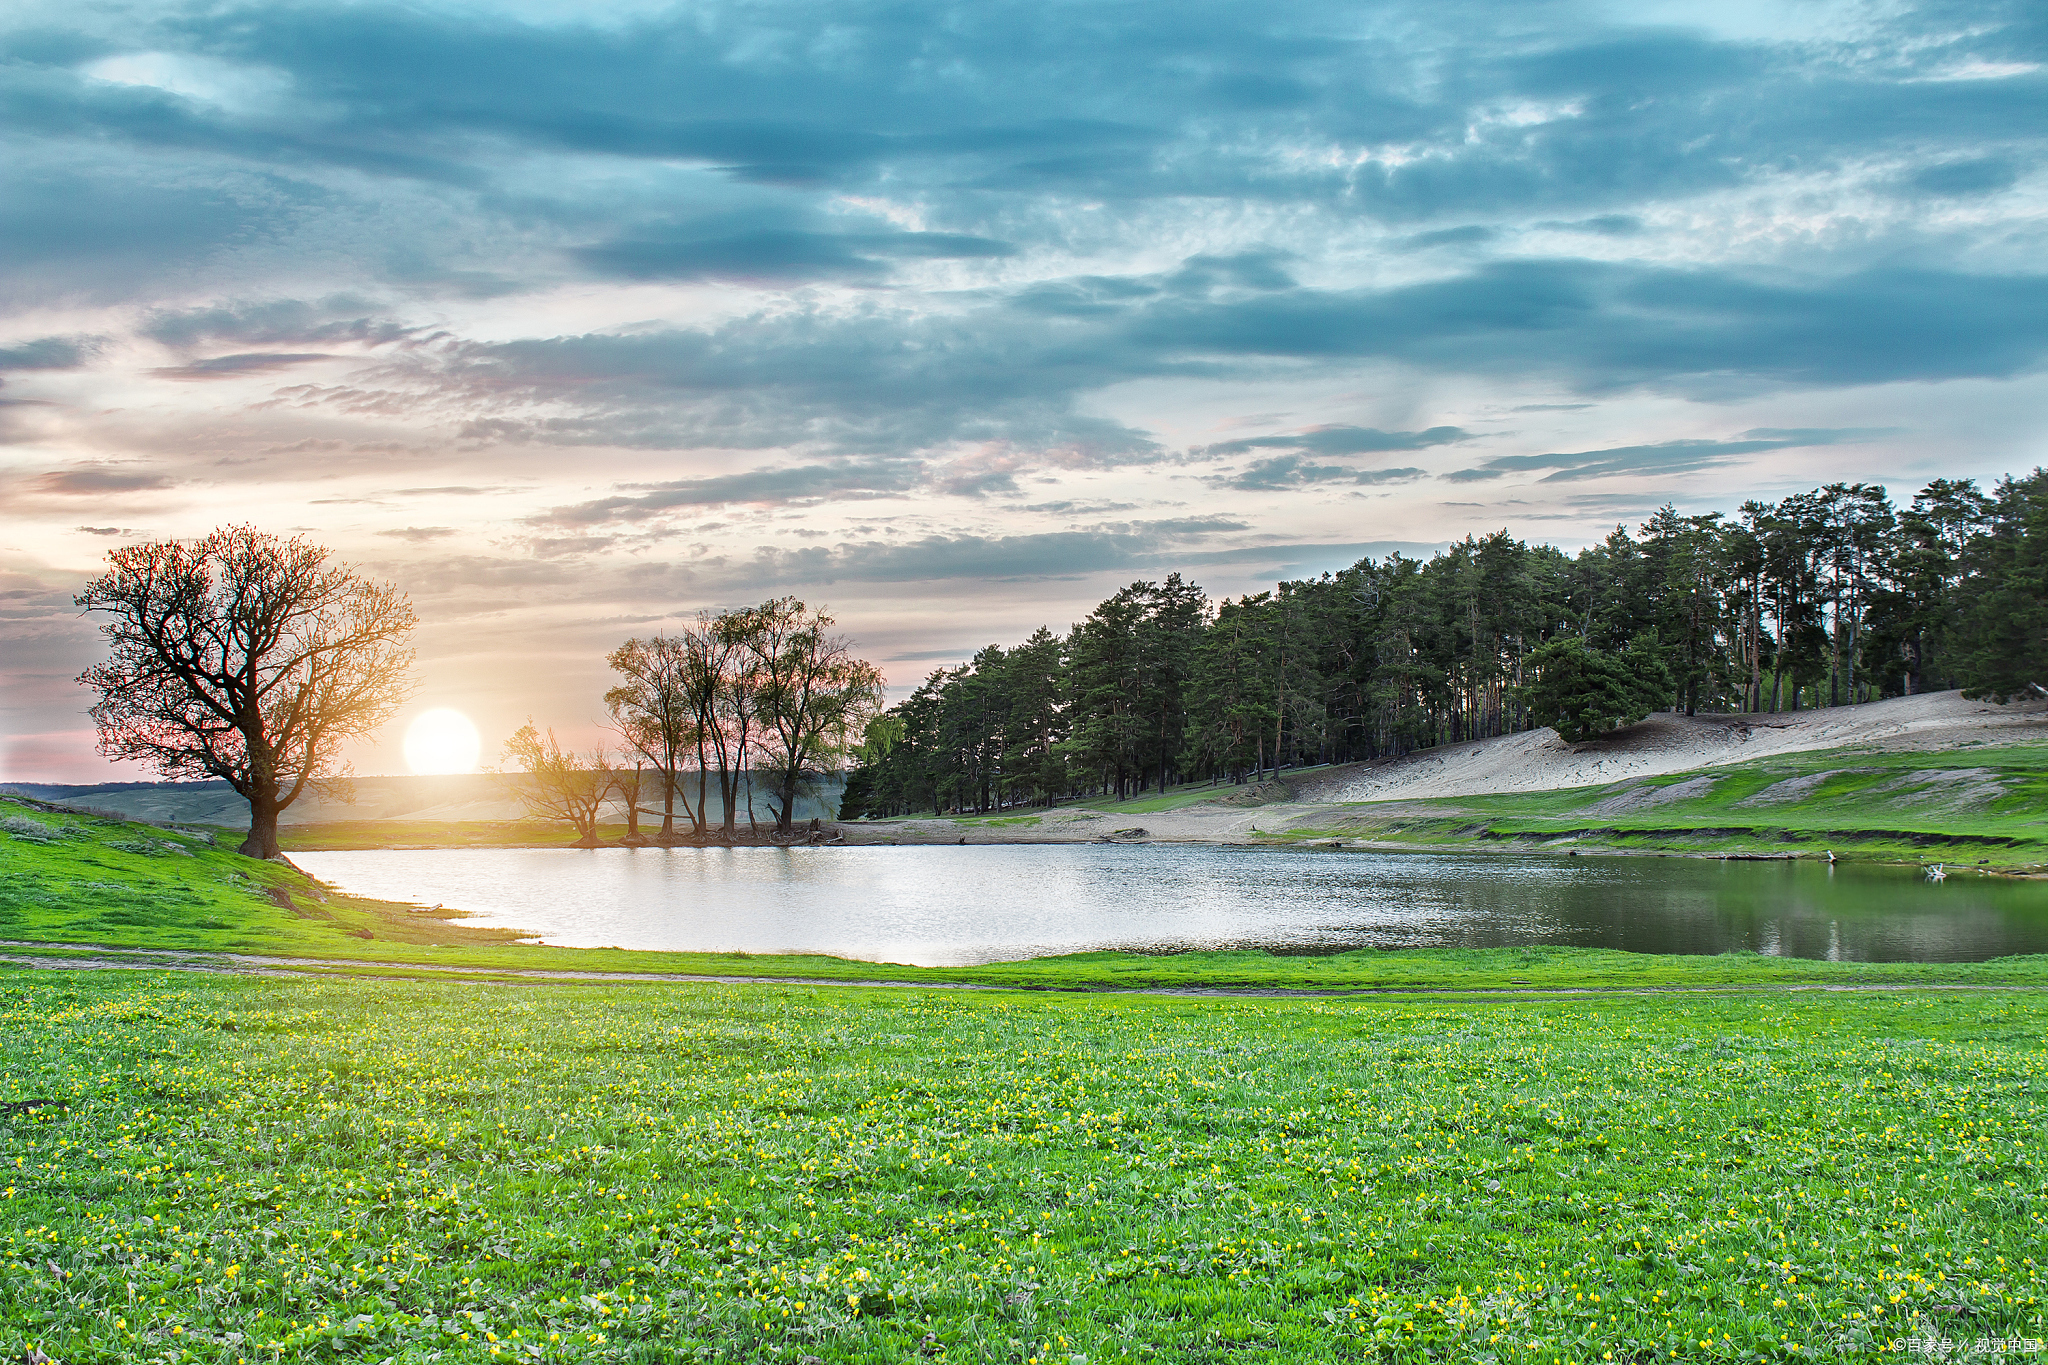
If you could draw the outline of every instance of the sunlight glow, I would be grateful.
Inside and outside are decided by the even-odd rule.
[[[405,759],[414,774],[442,774],[467,773],[475,770],[480,756],[480,736],[472,722],[458,710],[438,708],[424,712],[415,718],[408,727],[403,744]]]

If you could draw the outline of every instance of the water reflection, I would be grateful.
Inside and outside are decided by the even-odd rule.
[[[960,965],[1087,950],[1255,947],[1280,952],[1328,952],[1361,947],[1488,947],[1551,943],[1669,953],[1753,952],[1840,960],[1960,961],[2048,951],[2048,885],[1965,875],[1931,885],[1916,869],[1688,859],[1381,854],[1305,849],[1096,844],[888,848],[343,851],[293,855],[311,873],[362,895],[465,907],[479,923],[520,927],[553,944],[698,951],[807,952],[930,965]]]

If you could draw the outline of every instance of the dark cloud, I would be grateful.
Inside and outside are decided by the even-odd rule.
[[[757,575],[779,583],[908,582],[972,579],[993,582],[1077,577],[1100,572],[1148,567],[1158,562],[1158,555],[1175,539],[1141,527],[1124,530],[1069,531],[1005,536],[931,536],[903,544],[874,543],[847,545],[832,549],[760,551],[752,567]]]
[[[891,261],[908,259],[999,258],[1016,254],[1012,246],[988,238],[958,233],[916,232],[837,232],[796,230],[788,227],[688,224],[576,249],[572,254],[593,273],[620,279],[724,279],[762,283],[831,279],[877,279],[887,274]]]
[[[36,166],[30,156],[14,155],[0,174],[0,292],[22,303],[67,298],[119,303],[149,296],[230,243],[246,244],[289,229],[316,193],[308,187],[235,172],[190,180],[157,174],[134,164],[67,155],[64,168]],[[10,136],[21,139],[26,131],[17,127]]]
[[[1448,278],[1384,289],[1275,291],[1202,296],[1088,286],[1089,307],[1055,315],[998,298],[940,315],[876,306],[851,312],[806,308],[734,320],[703,331],[677,329],[442,346],[404,351],[371,390],[335,389],[318,400],[351,409],[414,402],[470,407],[462,435],[487,442],[674,448],[782,449],[861,457],[935,453],[966,443],[998,443],[1040,462],[1100,466],[1159,457],[1150,435],[1082,410],[1085,397],[1107,386],[1142,378],[1252,379],[1286,365],[1348,366],[1362,359],[1396,360],[1421,369],[1519,377],[1596,393],[1643,389],[1719,399],[1744,392],[2030,373],[2048,359],[2048,276],[1884,267],[1832,277],[1580,261],[1495,262]],[[1343,427],[1217,444],[1207,454],[1292,450],[1319,457],[1413,449],[1467,438],[1462,427],[1393,434]],[[954,472],[964,492],[1010,488],[1019,465]]]
[[[91,496],[163,489],[172,486],[172,481],[165,476],[134,470],[101,466],[80,466],[69,470],[46,473],[28,481],[28,488],[37,493],[70,496]]]
[[[1454,426],[1439,426],[1420,431],[1384,431],[1347,425],[1334,424],[1308,428],[1300,433],[1250,438],[1210,445],[1195,453],[1210,456],[1224,456],[1244,453],[1257,449],[1277,449],[1298,450],[1324,456],[1418,450],[1472,439],[1471,433]]]
[[[1079,397],[1117,379],[1214,372],[1208,364],[1157,357],[1123,344],[1111,333],[1028,326],[1000,306],[964,315],[916,318],[879,308],[844,314],[807,310],[743,319],[706,331],[669,330],[456,346],[395,361],[386,377],[486,412],[462,426],[463,436],[484,441],[678,448],[796,448],[888,459],[965,443],[1005,443],[1067,465],[1103,465],[1155,458],[1162,452],[1148,434],[1079,410]]]
[[[530,519],[537,524],[567,526],[643,520],[679,510],[748,502],[785,503],[826,498],[899,496],[918,486],[924,475],[924,465],[911,459],[763,469],[738,474],[649,485],[626,485],[614,496],[550,510]]]
[[[685,579],[701,589],[759,588],[849,582],[886,583],[942,582],[969,579],[995,582],[1074,579],[1105,572],[1169,570],[1189,563],[1190,548],[1248,528],[1244,522],[1225,517],[1196,517],[1113,523],[1066,531],[1011,535],[933,535],[901,542],[875,540],[804,549],[760,547],[751,558],[677,564],[659,572]]]
[[[1240,473],[1211,480],[1220,486],[1251,491],[1263,491],[1319,484],[1381,485],[1411,482],[1424,476],[1425,470],[1413,467],[1365,471],[1339,465],[1316,465],[1297,455],[1284,455],[1255,462]]]
[[[1951,197],[1964,197],[1998,192],[2012,187],[2019,178],[2020,168],[2013,160],[2003,157],[1990,157],[1942,163],[1922,168],[1908,177],[1907,184],[1912,192]]]
[[[1893,427],[1876,428],[1754,428],[1740,433],[1741,438],[1783,442],[1789,445],[1814,446],[1854,443],[1900,435],[1904,429]]]
[[[184,381],[201,381],[237,378],[245,375],[275,373],[303,364],[337,358],[326,353],[244,353],[214,357],[174,367],[159,367],[150,371],[155,377]]]
[[[2048,275],[1883,267],[1801,280],[1753,277],[1736,270],[1684,270],[1584,261],[1519,261],[1492,264],[1454,278],[1381,290],[1307,291],[1221,302],[1151,302],[1135,317],[1128,336],[1165,354],[1264,355],[1311,359],[1386,357],[1435,368],[1559,376],[1590,392],[1642,387],[1704,393],[1744,387],[1857,385],[1915,379],[2010,376],[2038,368],[2048,353]]]
[[[1547,221],[1539,223],[1539,227],[1561,231],[1580,232],[1612,237],[1636,236],[1645,230],[1641,220],[1633,215],[1619,214],[1609,214],[1578,221]]]
[[[230,342],[250,346],[328,345],[346,342],[381,345],[415,336],[419,330],[375,315],[376,311],[367,301],[343,294],[315,302],[293,299],[215,305],[201,308],[156,311],[139,328],[141,335],[170,346],[185,348],[208,342]]]
[[[1396,554],[1412,558],[1425,558],[1443,548],[1441,542],[1429,543],[1390,541],[1325,544],[1275,543],[1212,551],[1196,551],[1175,556],[1175,566],[1188,569],[1232,567],[1249,574],[1287,579],[1344,569],[1365,559],[1382,560]]]
[[[1403,247],[1417,250],[1450,246],[1476,246],[1492,242],[1500,235],[1496,229],[1480,225],[1469,225],[1437,230],[1411,235],[1402,242]]]
[[[83,366],[102,346],[102,338],[71,336],[51,336],[0,347],[0,371],[70,370]]]
[[[1163,282],[1163,287],[1178,293],[1204,293],[1217,288],[1232,288],[1263,292],[1293,288],[1297,282],[1285,268],[1285,263],[1295,258],[1291,251],[1261,250],[1224,255],[1197,255],[1186,258],[1180,269]]]
[[[1685,439],[1580,452],[1559,452],[1494,458],[1476,467],[1454,471],[1442,476],[1450,482],[1463,483],[1496,479],[1514,473],[1553,469],[1541,482],[1565,482],[1621,474],[1691,472],[1721,464],[1740,456],[1774,450],[1854,442],[1895,434],[1896,428],[1814,428],[1810,429],[1752,429],[1736,440]]]
[[[401,488],[390,491],[395,496],[455,495],[460,496],[473,496],[516,491],[521,491],[513,486],[500,485],[490,486],[458,485],[428,487]]]

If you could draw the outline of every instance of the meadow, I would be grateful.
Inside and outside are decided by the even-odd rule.
[[[2044,1337],[2048,1002],[2036,993],[1576,1000],[1202,1000],[704,985],[486,985],[15,971],[0,973],[0,1085],[9,1168],[0,1179],[0,1358],[21,1359],[32,1346],[69,1365],[139,1361],[1000,1361],[1449,1360],[1503,1362],[1870,1359],[1928,1335],[1955,1341]]]
[[[1274,838],[1303,839],[1335,837],[1389,841],[1420,847],[1507,845],[1817,856],[1829,848],[1845,858],[1938,862],[2037,871],[2048,865],[2048,744],[1975,744],[1934,752],[1825,751],[1790,755],[1615,784],[1550,791],[1389,802],[1334,809]]]

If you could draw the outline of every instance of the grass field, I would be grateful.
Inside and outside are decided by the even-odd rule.
[[[4,1118],[11,1167],[0,1180],[0,1354],[19,1361],[32,1344],[61,1361],[1002,1361],[1583,1361],[1876,1359],[1908,1338],[2042,1338],[2048,999],[2038,994],[1520,1001],[1204,1001],[724,986],[496,986],[0,972],[0,1099],[54,1101]]]
[[[1545,792],[1375,803],[1345,809],[1343,814],[1275,837],[1384,839],[1419,845],[1561,846],[1818,854],[1830,847],[1840,856],[1933,861],[2033,868],[2048,862],[2048,744],[1967,747],[1939,752],[1882,753],[1839,751],[1793,755],[1618,784]]]

